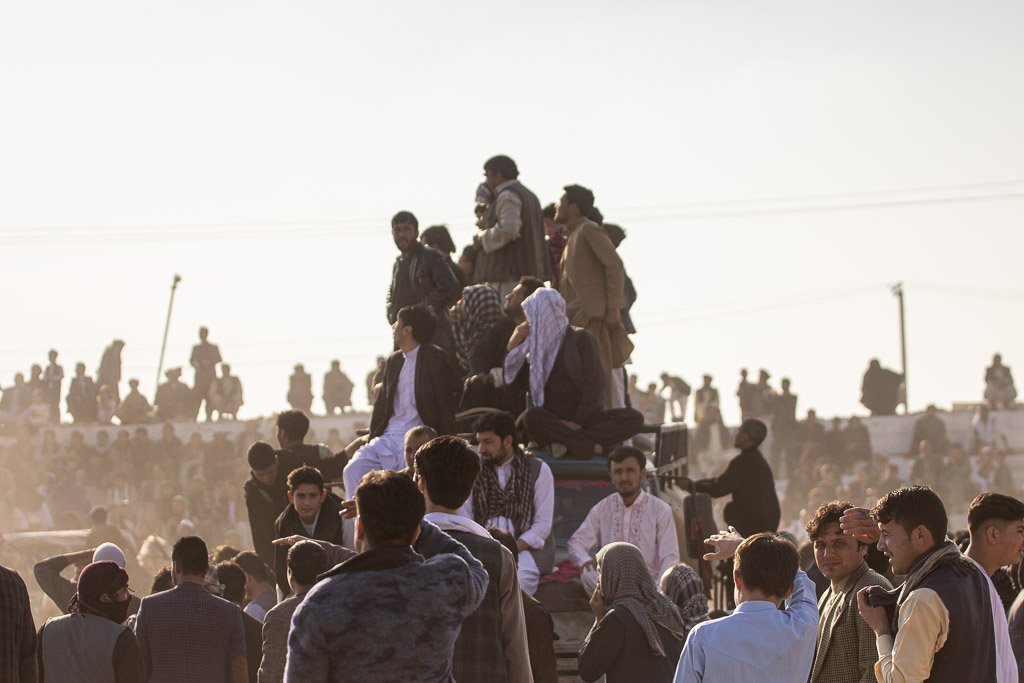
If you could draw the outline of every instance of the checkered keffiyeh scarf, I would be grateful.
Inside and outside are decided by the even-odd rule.
[[[534,406],[543,407],[545,398],[544,389],[561,347],[569,326],[569,322],[565,312],[565,301],[557,291],[547,288],[540,288],[524,300],[522,305],[526,318],[530,325],[530,330],[526,340],[507,353],[504,364],[504,377],[506,384],[512,383],[527,360],[530,360],[529,379],[530,400]]]
[[[530,473],[529,463],[525,454],[516,448],[511,460],[511,472],[504,491],[500,487],[497,472],[497,466],[489,462],[484,462],[473,491],[473,515],[476,522],[482,525],[487,525],[488,521],[498,517],[505,517],[511,521],[517,538],[532,525],[535,513],[534,500],[534,486]]]
[[[502,307],[497,292],[487,285],[472,285],[463,289],[461,306],[456,307],[453,325],[457,359],[464,369],[468,370],[473,349],[485,336],[488,332],[503,316]]]
[[[661,594],[656,587],[640,550],[630,543],[616,542],[604,546],[597,554],[597,563],[600,573],[599,586],[607,608],[615,607],[627,609],[643,630],[652,653],[656,656],[665,657],[665,650],[656,626],[660,625],[671,633],[677,640],[682,640],[687,630],[677,608],[666,596]]]
[[[678,564],[670,570],[663,580],[665,596],[676,605],[680,612],[687,633],[697,624],[708,619],[708,599],[704,592],[703,583],[697,572],[686,564]]]

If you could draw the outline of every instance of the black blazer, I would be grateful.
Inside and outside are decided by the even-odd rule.
[[[424,423],[436,430],[439,435],[455,434],[455,415],[462,391],[462,376],[455,368],[448,355],[438,347],[430,344],[424,344],[419,347],[416,364],[415,387],[415,399],[418,412]],[[400,372],[405,360],[402,351],[395,351],[386,361],[380,390],[375,401],[370,424],[370,438],[382,436],[394,412],[394,404]]]
[[[461,292],[457,278],[445,257],[439,252],[416,241],[409,256],[408,271],[409,282],[404,286],[397,282],[401,257],[397,257],[393,266],[392,281],[387,293],[386,304],[389,323],[394,324],[399,310],[404,306],[422,304],[430,306],[437,316],[444,315],[448,308],[460,298]]]

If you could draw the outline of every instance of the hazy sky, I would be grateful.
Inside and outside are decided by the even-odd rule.
[[[826,414],[857,412],[861,374],[872,356],[899,369],[897,309],[888,284],[906,281],[911,407],[980,398],[983,368],[999,350],[1011,366],[1024,366],[1024,281],[1019,268],[1024,248],[1024,6],[1017,2],[523,2],[519,3],[41,2],[0,4],[0,284],[3,294],[0,383],[57,347],[67,371],[80,359],[93,371],[110,338],[125,338],[125,370],[152,393],[171,277],[181,273],[166,366],[184,365],[199,325],[205,323],[246,387],[246,416],[282,408],[291,366],[301,361],[319,377],[335,356],[360,385],[375,356],[391,349],[383,302],[394,255],[387,219],[400,208],[416,212],[423,226],[444,219],[461,245],[470,238],[474,190],[485,158],[503,152],[518,160],[523,181],[547,203],[570,181],[593,187],[602,212],[630,232],[621,253],[638,289],[635,371],[646,381],[666,368],[696,384],[706,370],[730,396],[741,365],[791,377],[802,404]]]

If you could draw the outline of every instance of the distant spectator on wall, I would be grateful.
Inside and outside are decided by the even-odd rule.
[[[295,410],[300,410],[304,412],[309,413],[311,409],[313,399],[312,388],[312,377],[305,369],[303,364],[295,364],[293,373],[289,379],[289,390],[286,398],[291,408]]]
[[[341,369],[339,360],[332,360],[330,370],[324,375],[323,390],[323,399],[327,416],[338,413],[342,413],[352,406],[352,393],[355,385]]]
[[[886,415],[894,415],[900,402],[900,388],[903,381],[902,375],[881,366],[878,359],[872,359],[862,381],[862,392],[861,403],[870,410],[873,416]]]
[[[1017,394],[1010,368],[1002,364],[1002,358],[1001,354],[995,354],[991,366],[986,369],[985,380],[986,387],[984,396],[993,409],[997,409],[1010,407],[1014,404]]]

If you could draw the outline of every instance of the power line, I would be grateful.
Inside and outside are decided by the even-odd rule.
[[[304,237],[334,238],[376,234],[383,230],[382,222],[364,219],[311,220],[164,225],[108,225],[49,227],[12,226],[0,228],[0,243],[14,244],[128,241],[142,242],[161,241],[193,241],[234,238],[292,239]],[[732,206],[741,207],[750,204],[787,202],[861,196],[885,195],[928,190],[922,187],[918,190],[881,190],[841,195],[809,195],[793,198],[732,200],[727,201],[684,204],[672,206],[628,207],[608,210],[609,215],[622,222],[711,219],[718,218],[859,210],[1024,199],[1024,190],[984,194],[967,194],[868,201],[849,201],[790,206],[768,206],[728,209]],[[935,187],[985,187],[1019,184],[1024,181],[995,181],[997,182]],[[456,223],[464,219],[447,220],[433,216],[428,222]],[[660,214],[630,213],[630,211],[658,211],[670,209]]]

